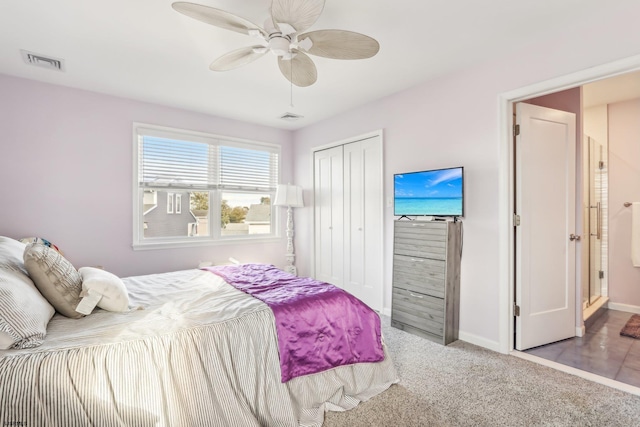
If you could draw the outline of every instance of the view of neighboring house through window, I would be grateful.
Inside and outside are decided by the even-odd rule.
[[[136,124],[134,128],[136,137],[135,144],[136,155],[134,165],[137,192],[134,205],[134,217],[137,223],[134,227],[134,246],[157,245],[162,246],[198,244],[231,239],[253,239],[275,236],[274,208],[271,204],[279,176],[279,147],[271,144],[245,141],[188,131]]]

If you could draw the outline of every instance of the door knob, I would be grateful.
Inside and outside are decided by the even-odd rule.
[[[579,241],[581,240],[581,236],[573,234],[570,234],[569,239],[571,241]]]

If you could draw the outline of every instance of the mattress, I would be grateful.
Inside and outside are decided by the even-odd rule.
[[[272,311],[262,302],[232,287],[216,275],[199,269],[126,278],[132,309],[122,314],[98,310],[82,319],[70,319],[56,314],[48,325],[46,339],[42,346],[32,349],[0,351],[0,425],[55,426],[213,426],[321,426],[325,410],[347,410],[385,390],[399,379],[385,348],[385,358],[382,362],[353,364],[281,383],[277,339]]]

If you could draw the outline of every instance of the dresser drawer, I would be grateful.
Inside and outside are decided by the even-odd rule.
[[[442,298],[445,296],[445,261],[421,258],[411,257],[400,255],[394,255],[393,283],[393,287],[401,288]]]
[[[421,221],[396,221],[394,229],[396,234],[413,233],[417,233],[423,236],[431,238],[435,236],[440,236],[445,238],[447,234],[447,222]]]
[[[442,336],[444,331],[444,300],[426,295],[415,293],[400,289],[394,289],[392,303],[392,319],[429,332],[430,333]]]
[[[395,240],[394,243],[394,253],[397,254],[413,257],[430,258],[428,259],[445,260],[446,258],[446,242],[424,242],[408,243],[404,241]]]
[[[439,224],[434,227],[433,223],[415,223],[403,224],[399,229],[396,225],[394,236],[394,253],[403,255],[429,258],[446,260],[446,228]]]

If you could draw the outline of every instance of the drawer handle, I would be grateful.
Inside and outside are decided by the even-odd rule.
[[[423,259],[419,259],[411,258],[411,261],[414,262],[424,262],[424,260]]]
[[[409,293],[412,297],[421,298],[422,300],[423,296],[414,294],[410,292]]]

